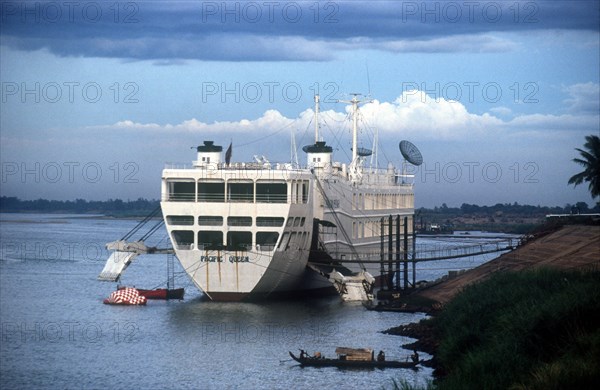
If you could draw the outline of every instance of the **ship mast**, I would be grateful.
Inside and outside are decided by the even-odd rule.
[[[345,103],[352,104],[352,115],[353,119],[352,138],[352,159],[351,166],[355,168],[357,167],[359,154],[358,153],[358,104],[365,102],[371,102],[366,100],[360,101],[357,99],[358,93],[352,93],[353,97],[351,101],[343,100],[338,101]]]
[[[358,109],[358,105],[357,94],[354,94],[353,98],[351,102],[352,103],[353,123],[352,146],[352,164],[356,164],[358,156],[358,131],[357,127]]]
[[[319,109],[319,105],[320,97],[317,93],[314,97],[315,103],[314,125],[315,127],[315,145],[319,140],[319,125],[318,121]]]

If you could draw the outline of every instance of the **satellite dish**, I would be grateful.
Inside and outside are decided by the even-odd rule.
[[[400,141],[399,147],[402,154],[405,159],[412,164],[418,166],[423,163],[423,158],[418,148],[413,144],[406,140]]]
[[[369,149],[360,147],[358,148],[357,149],[357,154],[360,156],[364,157],[372,155],[372,151]]]

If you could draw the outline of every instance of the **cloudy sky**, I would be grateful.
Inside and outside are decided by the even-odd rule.
[[[306,159],[300,147],[313,142],[312,117],[313,95],[318,91],[322,100],[322,137],[334,147],[334,159],[348,162],[351,139],[346,105],[337,101],[351,98],[352,93],[362,93],[360,146],[371,148],[376,133],[379,139],[378,165],[401,164],[398,142],[406,138],[420,147],[425,163],[415,171],[416,206],[510,203],[556,205],[592,200],[585,186],[574,188],[565,183],[580,168],[570,161],[588,134],[599,134],[600,5],[599,1],[313,1],[182,1],[166,2],[154,1],[0,2],[1,131],[2,195],[31,199],[42,197],[53,199],[159,198],[161,170],[166,163],[190,163],[195,157],[193,147],[208,139],[227,147],[233,141],[233,160],[250,161],[254,155],[264,155],[271,161],[289,161],[292,155],[290,142],[294,134],[301,163]]]

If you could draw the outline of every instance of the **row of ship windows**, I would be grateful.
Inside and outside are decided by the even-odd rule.
[[[199,231],[197,235],[197,240],[195,244],[194,240],[195,232],[186,230],[176,230],[172,232],[173,240],[178,249],[220,250],[242,251],[246,250],[250,250],[253,245],[253,235],[251,232],[237,231],[231,231],[227,232],[226,241],[223,240],[224,236],[222,231]],[[274,247],[279,237],[279,233],[275,232],[257,232],[256,237],[255,244],[258,250],[273,250]]]
[[[352,203],[353,209],[370,210],[395,209],[398,208],[414,208],[414,194],[384,194],[354,193]]]
[[[279,227],[283,226],[285,218],[281,217],[256,217],[256,227]],[[187,226],[194,226],[194,216],[170,215],[166,217],[168,225]],[[197,222],[198,226],[223,226],[224,218],[221,216],[215,216],[205,215],[198,217]],[[229,216],[227,219],[227,226],[253,226],[253,218],[249,216]],[[305,225],[305,217],[300,217],[292,218],[290,217],[287,222],[286,226],[291,227],[301,227]]]
[[[226,183],[222,181],[202,182],[188,181],[181,179],[177,181],[167,180],[166,185],[166,201],[230,202],[269,203],[292,203],[299,204],[308,202],[309,190],[309,183],[307,180],[287,182],[255,182],[250,180],[230,181]]]
[[[254,236],[251,232],[239,231],[229,231],[226,235],[226,241],[223,240],[224,236],[223,231],[199,231],[197,235],[197,241],[194,242],[195,235],[193,231],[183,230],[173,230],[172,237],[177,249],[221,250],[236,251],[249,251],[255,247],[257,251],[273,251],[277,244],[279,237],[279,232],[257,232]],[[308,240],[310,239],[308,232],[285,232],[277,248],[280,250],[285,250],[291,247],[304,248],[309,244]],[[253,235],[255,239],[253,242]]]

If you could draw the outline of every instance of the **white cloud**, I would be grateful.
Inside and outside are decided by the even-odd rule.
[[[600,84],[590,82],[586,83],[579,83],[562,88],[570,97],[566,99],[563,102],[568,105],[569,111],[575,113],[593,113],[598,114],[600,111]]]
[[[416,39],[396,40],[372,44],[371,45],[382,50],[397,52],[474,52],[478,53],[495,52],[504,52],[516,50],[518,46],[514,41],[503,38],[486,34],[480,35],[458,35],[434,38],[422,40]]]
[[[399,134],[414,139],[431,139],[452,140],[479,137],[510,135],[517,135],[521,133],[546,133],[552,131],[561,132],[566,131],[598,129],[599,115],[569,114],[558,115],[546,114],[531,114],[517,116],[509,120],[503,120],[494,115],[507,115],[511,113],[510,109],[503,107],[493,108],[491,113],[476,114],[470,113],[462,103],[441,98],[434,99],[421,90],[406,91],[392,102],[382,102],[374,100],[361,106],[360,125],[362,129],[377,129],[382,136]],[[130,120],[121,121],[111,125],[86,127],[90,130],[109,130],[168,133],[172,132],[220,134],[225,133],[251,134],[257,136],[277,134],[287,129],[305,130],[311,126],[314,119],[314,110],[307,109],[294,118],[288,118],[276,110],[269,110],[256,119],[242,119],[235,121],[220,121],[209,123],[194,118],[175,124],[138,123]],[[349,113],[351,109],[348,105],[343,112],[330,110],[321,112],[321,121],[325,122],[327,128],[336,129],[342,127],[349,129],[351,126]],[[574,90],[579,91],[589,87],[573,86]]]
[[[497,107],[493,107],[489,110],[493,113],[502,116],[508,116],[512,114],[512,110],[509,108],[504,106],[501,106]]]
[[[153,123],[143,124],[134,122],[130,120],[123,120],[125,121],[120,121],[111,126],[112,127],[116,129],[127,130],[133,129],[140,130],[160,130],[161,126],[157,124]],[[86,128],[92,129],[97,128],[106,128],[110,126],[90,126]]]
[[[369,50],[379,50],[387,52],[400,53],[454,53],[459,52],[480,53],[505,52],[517,50],[519,46],[516,42],[514,38],[509,39],[508,34],[496,33],[495,35],[489,34],[467,34],[425,38],[389,39],[381,39],[381,37],[375,37],[361,36],[349,38],[342,40],[318,40],[312,41],[313,46],[320,49],[319,53],[330,53],[338,51]]]
[[[517,117],[506,123],[506,127],[521,131],[539,131],[543,132],[562,131],[574,131],[578,130],[585,131],[598,131],[600,118],[596,115],[579,115],[565,114],[561,115],[543,114],[531,114],[529,115],[522,115]]]
[[[112,125],[92,126],[85,127],[88,130],[119,130],[142,131],[169,132],[192,132],[196,133],[203,132],[215,133],[224,132],[235,132],[242,133],[278,130],[289,126],[295,121],[285,117],[276,110],[268,110],[260,117],[254,120],[243,119],[238,121],[217,121],[209,124],[194,118],[187,120],[175,125],[171,124],[160,125],[155,123],[140,123],[129,120],[120,121]]]
[[[443,138],[445,139],[456,138],[467,135],[481,134],[492,128],[500,125],[503,121],[488,114],[478,115],[469,113],[462,103],[441,98],[433,99],[424,92],[414,90],[406,91],[392,103],[374,101],[364,106],[362,110],[366,118],[372,118],[372,124],[380,129],[380,131],[392,133],[400,131],[404,134],[412,136]]]

